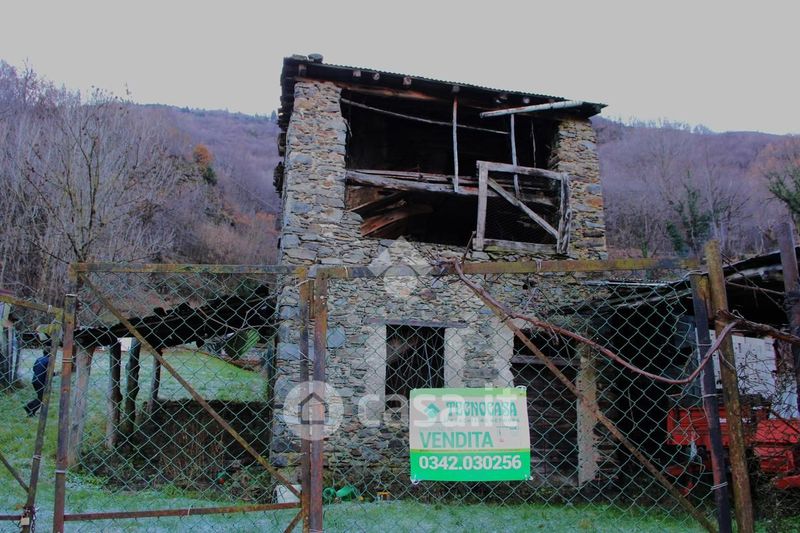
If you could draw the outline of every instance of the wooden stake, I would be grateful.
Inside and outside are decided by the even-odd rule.
[[[732,340],[728,337],[721,346],[719,366],[723,389],[723,396],[726,409],[729,434],[729,457],[732,476],[735,509],[738,531],[742,533],[754,533],[754,519],[752,501],[744,440],[744,430],[742,422],[742,410],[739,392],[735,357]],[[706,244],[705,250],[710,286],[710,291],[713,317],[721,311],[728,311],[728,306],[722,260],[718,241],[712,240]],[[726,323],[717,318],[715,322],[716,332],[719,336]]]
[[[459,191],[459,168],[458,153],[457,130],[458,127],[457,120],[458,99],[455,95],[453,100],[452,125],[453,150],[454,166],[454,171],[453,180],[454,190],[457,194]]]
[[[126,389],[123,407],[123,413],[120,428],[120,432],[127,435],[133,432],[135,424],[136,412],[136,402],[139,391],[139,380],[140,364],[141,344],[136,338],[132,342],[128,352],[128,360],[126,366]]]
[[[109,354],[109,365],[110,373],[108,387],[107,420],[106,423],[106,445],[109,449],[113,449],[116,445],[121,417],[121,406],[122,398],[120,386],[121,374],[121,344],[117,342],[108,348]]]
[[[777,233],[780,251],[785,295],[785,302],[790,328],[790,333],[797,336],[800,332],[800,274],[796,257],[793,225],[790,221],[779,225]],[[793,364],[797,396],[797,411],[800,415],[800,346],[792,345]]]
[[[158,398],[161,380],[161,365],[158,359],[154,357],[153,364],[153,372],[151,378],[150,394],[148,399],[147,408],[147,413],[152,413]],[[159,348],[159,354],[163,356],[163,352]]]
[[[511,114],[510,117],[510,135],[511,153],[512,165],[517,166],[516,140],[515,127],[515,115]],[[513,174],[513,180],[515,192],[515,196],[519,199],[520,192],[518,174]]]
[[[76,464],[79,458],[87,415],[89,387],[93,355],[95,348],[87,348],[77,345],[76,350],[75,375],[76,383],[72,391],[73,395],[72,404],[74,409],[70,426],[69,443],[67,458],[68,467]]]
[[[488,169],[486,165],[478,161],[479,186],[476,235],[474,240],[475,250],[482,251],[484,247],[485,229],[487,204],[488,180]]]

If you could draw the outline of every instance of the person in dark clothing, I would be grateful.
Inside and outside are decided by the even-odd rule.
[[[50,363],[51,351],[49,345],[46,344],[43,350],[43,355],[34,361],[32,384],[37,397],[29,402],[25,406],[25,411],[29,417],[35,416],[39,409],[42,403],[47,377],[47,369]]]

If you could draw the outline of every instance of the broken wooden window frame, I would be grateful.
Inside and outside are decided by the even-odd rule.
[[[478,161],[478,203],[476,235],[474,241],[474,250],[481,251],[488,246],[533,253],[552,252],[552,246],[530,243],[489,239],[485,238],[489,189],[522,211],[556,240],[555,252],[564,255],[568,253],[571,219],[569,203],[569,176],[565,173],[561,173],[535,168],[488,161]],[[510,173],[516,175],[532,176],[557,181],[559,192],[558,228],[554,227],[523,202],[507,191],[497,182],[488,176],[490,172]]]

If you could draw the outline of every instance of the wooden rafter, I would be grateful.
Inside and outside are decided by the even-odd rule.
[[[362,236],[368,236],[372,235],[386,227],[419,215],[432,213],[433,207],[426,205],[407,205],[389,211],[383,214],[368,218],[362,225]]]
[[[442,176],[441,180],[435,175],[388,171],[384,174],[378,174],[373,171],[347,170],[346,175],[347,182],[352,184],[384,188],[399,191],[424,192],[448,194],[462,196],[478,196],[479,193],[474,178],[460,177],[459,191],[455,191],[446,176]],[[558,207],[552,197],[542,190],[528,189],[523,188],[522,200],[529,204],[534,204],[552,210]],[[493,191],[487,191],[488,197],[500,197]],[[436,180],[431,182],[426,180]]]

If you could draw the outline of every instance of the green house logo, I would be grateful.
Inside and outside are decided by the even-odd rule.
[[[424,410],[428,417],[429,421],[434,421],[437,417],[441,410],[434,403],[430,403]]]

